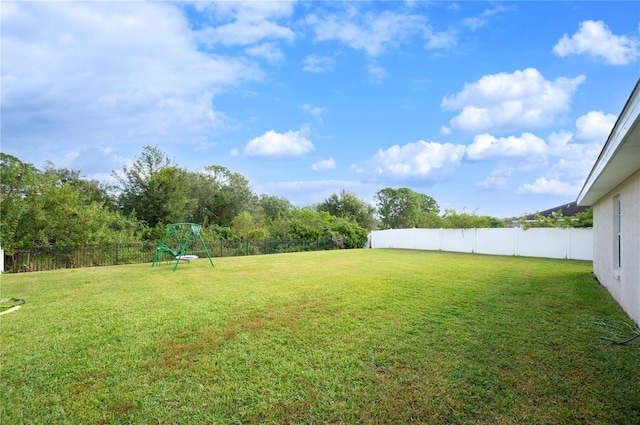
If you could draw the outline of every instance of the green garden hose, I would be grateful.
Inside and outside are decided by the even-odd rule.
[[[594,321],[595,324],[609,329],[610,333],[615,333],[614,337],[609,337],[601,336],[602,339],[609,341],[617,345],[624,345],[640,337],[640,329],[637,325],[629,323],[619,319],[598,319]],[[624,329],[624,331],[620,331],[620,327]]]

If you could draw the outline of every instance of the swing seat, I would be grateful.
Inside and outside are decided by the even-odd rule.
[[[194,260],[199,258],[199,256],[195,255],[183,255],[179,256],[174,257],[178,260],[187,261],[185,262],[190,263],[190,260]]]
[[[163,254],[169,254],[169,258],[173,257],[176,261],[173,271],[175,271],[179,263],[183,261],[190,262],[190,260],[200,258],[196,255],[184,254],[189,248],[189,243],[192,237],[200,241],[212,267],[215,267],[213,261],[201,235],[201,225],[193,223],[174,223],[169,226],[161,243],[156,249],[156,254],[152,263],[152,267],[161,261],[163,257],[167,257]],[[172,236],[180,246],[179,250],[172,249],[166,246],[167,239]]]

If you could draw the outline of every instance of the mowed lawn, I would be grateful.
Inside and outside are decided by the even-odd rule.
[[[598,319],[628,319],[591,274],[591,262],[414,251],[369,249],[301,253],[215,259],[215,269],[204,259],[181,265],[172,273],[173,264],[120,266],[1,275],[1,298],[24,298],[26,302],[19,310],[0,316],[1,424],[130,424],[346,423],[511,424],[640,424],[640,339],[626,345],[614,345],[600,337],[606,334]]]

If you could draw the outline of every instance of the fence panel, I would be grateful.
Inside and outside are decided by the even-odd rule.
[[[555,228],[537,228],[526,230],[518,228],[499,228],[495,229],[397,229],[378,231],[372,231],[370,239],[372,248],[390,248],[436,250],[497,255],[511,255],[550,258],[589,260],[593,260],[593,229]]]
[[[483,254],[506,255],[516,255],[516,240],[517,232],[510,228],[498,228],[494,229],[476,229],[476,244],[475,253]]]
[[[593,260],[593,229],[573,228],[569,229],[571,232],[569,257],[573,259],[584,260]]]
[[[460,252],[473,253],[475,244],[475,229],[442,229],[442,246],[441,250],[445,251]]]
[[[518,234],[517,255],[531,257],[538,257],[543,256],[549,258],[559,258],[557,259],[567,258],[568,250],[567,229],[547,228],[533,228]]]
[[[9,255],[2,255],[6,272],[23,272],[52,270],[62,268],[75,268],[152,262],[156,254],[157,245],[152,243],[144,243],[128,244],[114,243],[109,244],[86,246],[36,247],[18,250]],[[336,242],[330,238],[312,241],[300,240],[228,240],[204,241],[211,257],[222,257],[271,254],[334,249],[341,248]],[[197,255],[202,258],[207,256],[202,243],[189,243],[184,253],[190,255]],[[171,254],[166,254],[160,261],[173,260]]]
[[[442,229],[415,229],[414,246],[415,249],[430,250],[439,250],[442,243]]]

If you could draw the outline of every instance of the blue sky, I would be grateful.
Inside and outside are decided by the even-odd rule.
[[[248,178],[255,193],[283,196],[300,206],[316,203],[344,188],[373,204],[375,192],[386,187],[408,187],[436,198],[441,207],[502,217],[518,216],[574,201],[640,74],[640,2],[506,2],[453,1],[212,2],[22,2],[2,1],[1,151],[41,167],[48,159],[57,166],[81,170],[85,177],[111,181],[111,172],[133,162],[145,145],[156,145],[181,166],[194,172],[208,165],[222,165]]]

